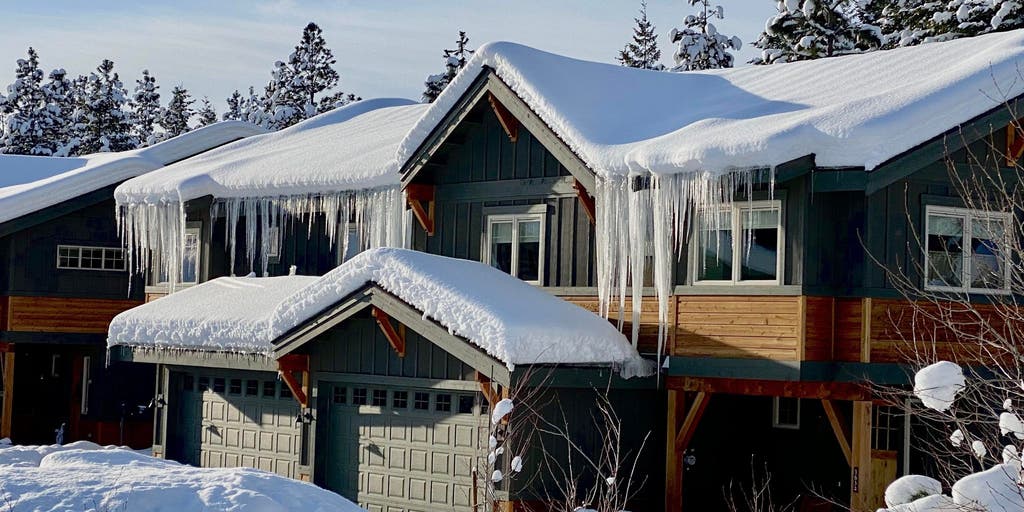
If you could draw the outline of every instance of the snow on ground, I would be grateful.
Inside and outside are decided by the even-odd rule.
[[[148,172],[173,162],[237,139],[266,132],[252,124],[233,121],[227,121],[201,128],[146,148],[116,153],[100,153],[70,158],[32,156],[0,155],[0,222],[4,222]]]
[[[485,264],[400,249],[368,249],[322,277],[220,278],[192,287],[119,314],[109,325],[108,346],[124,345],[144,348],[229,351],[272,356],[275,339],[371,282],[398,297],[455,334],[465,338],[513,369],[516,364],[551,363],[609,363],[622,366],[624,375],[647,373],[646,363],[609,321]]]
[[[479,48],[467,65],[418,122],[399,148],[399,161],[408,160],[485,67],[490,67],[517,95],[599,175],[645,172],[660,174],[695,172],[721,173],[728,170],[770,167],[814,153],[819,167],[849,166],[871,168],[991,109],[1024,92],[1018,64],[1024,56],[1024,31],[1020,30],[932,44],[772,66],[753,66],[700,72],[666,73],[574,59],[507,42],[490,43]]]
[[[156,458],[126,448],[102,447],[93,443],[81,441],[62,446],[0,446],[0,510],[13,512],[30,511],[43,512],[52,511],[99,512],[127,510],[135,512],[280,511],[302,510],[312,512],[366,512],[339,495],[312,485],[264,471],[246,468],[215,469],[194,467]]]

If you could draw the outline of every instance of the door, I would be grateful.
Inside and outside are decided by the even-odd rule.
[[[474,468],[486,467],[483,450],[487,444],[488,426],[486,405],[473,392],[444,389],[432,389],[401,386],[399,378],[395,383],[386,385],[335,383],[320,386],[321,390],[330,392],[320,398],[330,400],[326,433],[317,442],[326,451],[324,476],[326,487],[356,502],[371,512],[432,512],[471,511],[478,488]]]

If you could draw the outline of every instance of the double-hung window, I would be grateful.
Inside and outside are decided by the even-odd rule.
[[[698,219],[698,228],[695,233],[694,282],[700,284],[708,283],[719,284],[735,283],[742,284],[779,284],[781,280],[783,257],[782,249],[783,245],[782,213],[780,201],[768,201],[746,202],[738,201],[729,207],[702,212]]]
[[[120,248],[98,247],[63,245],[57,245],[57,269],[73,269],[119,271],[125,270],[124,250]]]
[[[544,213],[525,213],[523,214],[509,214],[491,215],[487,216],[486,248],[485,261],[492,266],[529,283],[540,285],[544,270]]]
[[[1002,212],[992,212],[935,206],[926,206],[925,290],[982,293],[1009,293],[1010,273],[1008,243],[1011,214]]]
[[[187,228],[185,234],[181,260],[179,268],[180,276],[174,276],[176,283],[181,284],[193,284],[198,283],[200,267],[200,245],[199,241],[201,228],[197,226]],[[170,282],[169,270],[166,264],[158,258],[153,258],[157,260],[158,274],[158,283],[162,284]]]

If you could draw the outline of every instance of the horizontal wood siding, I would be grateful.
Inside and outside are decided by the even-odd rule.
[[[835,348],[835,359],[839,361],[854,362],[860,361],[861,355],[863,312],[863,299],[857,298],[836,299],[835,314],[836,335]]]
[[[12,296],[9,300],[9,323],[7,330],[25,332],[97,333],[106,333],[109,324],[113,317],[126,310],[141,304],[141,301],[121,300]]]
[[[801,322],[799,307],[800,298],[795,296],[778,297],[768,296],[678,296],[677,301],[676,330],[672,355],[687,357],[701,356],[731,358],[764,358],[780,360],[799,360],[801,352],[800,342]]]
[[[656,353],[658,348],[657,338],[658,332],[658,309],[656,297],[645,297],[641,308],[640,325],[637,348],[642,353]],[[599,302],[597,296],[566,296],[561,298],[582,307],[595,314],[599,314]],[[632,329],[632,301],[627,299],[622,317],[623,323],[621,330],[626,337],[631,337]],[[613,304],[609,313],[609,321],[617,327],[620,316],[617,303]],[[669,325],[668,340],[672,339],[674,329]]]
[[[932,361],[942,359],[967,363],[990,360],[996,354],[984,353],[973,335],[978,335],[987,340],[994,341],[999,336],[1005,336],[1005,315],[998,312],[995,306],[974,304],[969,310],[959,304],[944,303],[940,306],[930,303],[921,303],[914,305],[905,300],[891,299],[872,299],[870,328],[871,352],[871,362],[902,362],[920,360]],[[982,324],[996,332],[987,335],[982,333]],[[965,333],[968,339],[958,338]],[[1019,325],[1012,328],[1019,333]]]
[[[812,361],[828,361],[833,359],[835,335],[835,299],[831,297],[815,297],[809,296],[804,298],[805,303],[804,316],[804,353],[803,360]]]

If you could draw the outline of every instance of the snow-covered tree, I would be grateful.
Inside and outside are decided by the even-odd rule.
[[[422,97],[423,101],[427,103],[431,103],[435,100],[466,64],[468,57],[474,52],[466,47],[469,41],[464,31],[459,31],[459,35],[454,49],[444,49],[443,56],[445,60],[445,72],[428,76],[425,82],[425,90]]]
[[[127,109],[128,95],[117,73],[113,71],[114,63],[106,58],[84,81],[83,90],[80,95],[75,114],[78,136],[81,140],[78,153],[86,153],[129,150],[138,146],[138,140],[132,133],[131,117]]]
[[[254,87],[250,86],[248,90],[248,97],[243,100],[242,109],[242,120],[244,120],[257,125],[266,127],[269,122],[267,111],[269,103],[265,96],[257,94]]]
[[[160,119],[161,111],[159,88],[155,79],[148,70],[142,70],[142,77],[137,80],[133,95],[130,103],[133,111],[133,132],[143,146],[151,145],[159,140],[158,134],[155,132],[155,128]]]
[[[46,139],[52,142],[54,146],[53,156],[65,157],[75,153],[79,142],[73,121],[78,92],[75,87],[74,81],[67,78],[66,71],[60,67],[51,71],[48,81],[43,87],[46,105],[54,122],[48,128]]]
[[[164,129],[168,138],[174,137],[190,131],[189,121],[196,112],[191,106],[196,102],[190,95],[187,89],[179,85],[172,89],[172,96],[166,107],[161,114],[160,124]]]
[[[236,89],[226,101],[227,105],[227,109],[222,116],[222,120],[244,120],[245,99],[240,92]]]
[[[879,19],[878,25],[886,48],[890,48],[973,36],[996,31],[1013,30],[1024,26],[1024,5],[1018,0],[865,0],[861,8],[866,17]]]
[[[654,25],[648,18],[646,1],[641,1],[640,17],[634,18],[635,22],[632,39],[620,52],[617,60],[624,66],[645,69],[660,70],[665,68],[660,62],[661,52],[657,44],[657,38]]]
[[[689,0],[690,6],[697,6],[698,10],[697,15],[688,15],[684,20],[684,26],[681,30],[674,28],[670,33],[670,40],[678,46],[674,56],[676,66],[672,71],[689,71],[732,67],[734,58],[728,50],[739,50],[743,44],[737,36],[729,37],[719,33],[711,20],[725,18],[722,6],[711,6],[708,0]]]
[[[217,117],[215,109],[207,97],[203,97],[200,103],[200,107],[195,113],[199,127],[207,126],[217,122]]]
[[[47,106],[43,84],[44,72],[40,69],[37,51],[29,47],[27,59],[18,59],[14,82],[7,89],[7,95],[0,109],[4,116],[4,122],[0,134],[0,153],[32,155],[52,155],[56,148],[55,142],[47,138],[56,120]]]
[[[778,13],[766,22],[765,30],[753,45],[762,50],[762,54],[750,62],[757,64],[767,64],[828,57],[863,52],[878,48],[880,43],[876,36],[878,31],[861,25],[856,18],[856,5],[849,0],[777,0]]]

